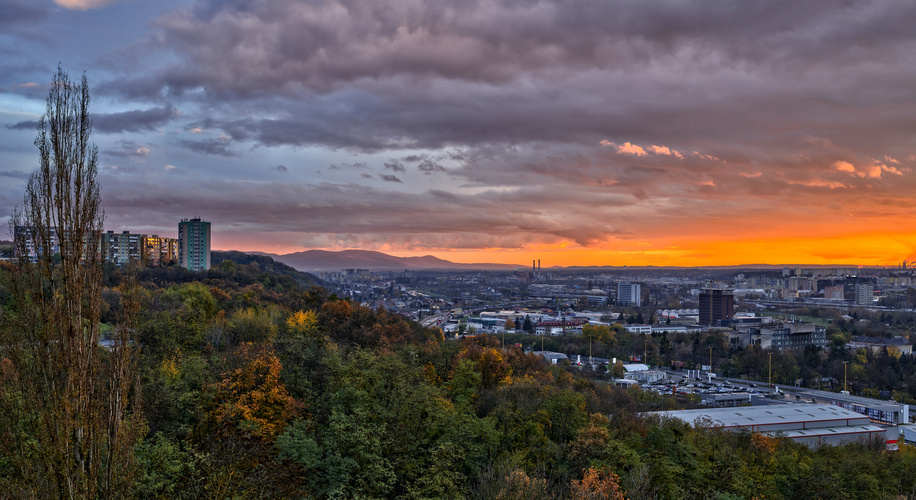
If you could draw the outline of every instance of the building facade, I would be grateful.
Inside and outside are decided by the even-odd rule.
[[[870,306],[874,305],[874,286],[870,283],[855,283],[855,303],[858,305],[865,305]]]
[[[39,255],[43,255],[45,252],[41,247],[40,239],[34,227],[30,226],[15,226],[14,231],[14,244],[15,252],[17,257],[27,256],[28,260],[33,263],[37,262]],[[51,227],[49,230],[50,247],[46,250],[52,255],[60,252],[57,232],[55,227]]]
[[[139,263],[144,260],[145,251],[144,240],[147,235],[139,234],[134,234],[127,231],[120,233],[116,233],[113,231],[108,231],[102,235],[102,255],[104,261],[113,263],[118,266],[124,266],[128,265],[132,262]]]
[[[771,329],[772,333],[772,346],[780,350],[789,349],[799,349],[810,346],[826,348],[826,328],[810,323],[787,323],[778,328]]]
[[[618,306],[641,307],[641,287],[639,283],[623,282],[618,282],[617,301]]]
[[[728,322],[734,313],[734,290],[708,288],[702,290],[699,296],[699,324],[705,326],[721,326]]]
[[[68,237],[68,229],[58,230],[57,226],[47,228],[47,233],[43,233],[32,226],[19,226],[13,227],[14,237],[14,253],[16,257],[25,257],[32,263],[38,262],[39,257],[48,257],[61,253],[61,236]],[[86,231],[83,237],[83,260],[89,260],[89,256],[100,257],[100,243],[102,236],[101,231]]]
[[[153,235],[145,238],[144,242],[145,250],[145,257],[147,265],[152,267],[161,266],[177,261],[178,247],[178,240],[174,238],[159,237],[158,235]]]
[[[203,221],[199,218],[184,219],[179,223],[178,238],[178,259],[179,265],[193,271],[204,271],[210,269],[210,222]]]

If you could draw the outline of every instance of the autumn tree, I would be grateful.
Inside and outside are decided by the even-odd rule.
[[[271,440],[280,432],[297,411],[297,402],[291,397],[280,379],[281,364],[270,348],[243,342],[235,355],[241,365],[227,374],[221,381],[214,385],[213,415],[217,423],[239,426],[255,436]]]
[[[133,448],[142,425],[134,406],[135,357],[129,322],[116,330],[109,349],[101,349],[100,321],[102,269],[100,246],[103,218],[97,173],[98,149],[90,143],[89,88],[85,75],[80,82],[72,81],[60,67],[50,86],[45,115],[40,118],[35,144],[39,151],[39,166],[28,181],[24,201],[11,218],[17,257],[10,284],[14,313],[4,316],[1,342],[7,370],[0,407],[0,453],[8,465],[5,478],[0,478],[0,497],[109,498],[128,494],[133,476]],[[122,297],[131,295],[129,290],[122,290]],[[136,308],[124,307],[127,314]]]
[[[614,474],[604,469],[598,469],[591,467],[584,472],[583,480],[573,480],[571,484],[572,496],[574,498],[586,500],[624,500],[626,497],[619,485],[619,478]]]

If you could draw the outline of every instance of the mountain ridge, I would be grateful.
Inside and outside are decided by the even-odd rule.
[[[372,271],[435,270],[514,270],[522,266],[512,264],[482,263],[466,264],[453,262],[430,255],[414,257],[399,257],[371,250],[346,250],[338,251],[316,250],[308,250],[286,254],[278,254],[263,252],[248,252],[269,256],[300,271],[335,271],[343,269],[367,269]]]
[[[437,270],[480,270],[503,271],[530,269],[527,265],[492,263],[457,263],[431,255],[407,257],[399,257],[372,250],[349,249],[340,251],[310,250],[281,254],[254,251],[245,253],[268,256],[300,271],[338,271],[342,269],[367,269],[372,271]],[[755,264],[695,266],[615,266],[611,265],[575,266],[550,266],[542,270],[598,270],[605,269],[628,270],[700,269],[713,270],[740,270],[744,269],[773,270],[784,268],[867,268],[888,266],[866,266],[855,264]]]

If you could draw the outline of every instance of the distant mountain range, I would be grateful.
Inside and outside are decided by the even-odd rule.
[[[263,252],[246,252],[251,254],[268,256],[300,271],[336,271],[353,268],[375,271],[430,270],[487,270],[498,271],[522,269],[531,269],[524,265],[489,263],[478,263],[466,264],[453,262],[429,255],[420,257],[398,257],[375,251],[359,250],[329,251],[321,250],[310,250],[281,255]],[[646,270],[662,271],[667,269],[678,270],[694,269],[699,270],[772,270],[785,268],[852,268],[863,267],[854,264],[836,265],[810,264],[745,264],[743,265],[708,266],[658,266],[573,266],[569,267],[553,266],[545,270],[576,270],[581,271],[618,270],[627,270],[631,271]]]
[[[276,260],[301,271],[335,271],[352,268],[365,269],[374,271],[433,270],[513,270],[520,267],[516,265],[487,263],[471,264],[455,263],[429,255],[420,257],[398,257],[375,251],[357,250],[332,251],[316,250],[310,250],[282,255],[260,252],[248,252],[272,257]]]

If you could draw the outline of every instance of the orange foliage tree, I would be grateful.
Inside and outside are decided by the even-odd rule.
[[[619,479],[617,475],[612,473],[606,469],[597,469],[594,467],[590,467],[585,472],[582,480],[572,480],[571,485],[572,497],[577,499],[592,500],[625,500],[625,493],[619,485]]]
[[[244,343],[239,346],[236,356],[241,363],[239,368],[231,371],[219,382],[213,385],[214,403],[213,416],[219,424],[235,424],[248,431],[253,435],[269,440],[274,439],[283,429],[288,421],[296,414],[299,405],[290,395],[280,379],[281,363],[270,348],[248,343]]]

